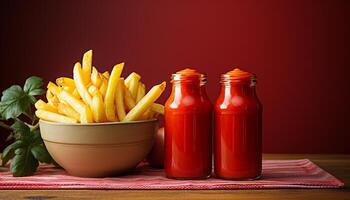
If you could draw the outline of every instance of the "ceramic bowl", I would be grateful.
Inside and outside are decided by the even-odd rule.
[[[126,122],[97,123],[87,124],[68,124],[44,121],[40,119],[40,128],[41,134],[48,151],[54,160],[70,174],[75,176],[86,177],[102,177],[119,175],[128,171],[136,167],[147,155],[151,150],[158,127],[158,119],[144,121]]]

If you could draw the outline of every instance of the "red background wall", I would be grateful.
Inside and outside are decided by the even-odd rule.
[[[288,0],[196,1],[163,1],[141,1],[134,0],[114,1],[14,1],[7,0],[0,3],[1,28],[0,32],[1,66],[0,90],[14,83],[23,84],[25,78],[31,75],[41,76],[47,81],[60,76],[71,75],[73,64],[81,59],[82,54],[89,49],[94,49],[94,63],[101,71],[111,69],[112,65],[122,61],[126,62],[125,75],[133,70],[143,75],[142,79],[150,86],[164,80],[169,80],[171,72],[187,67],[193,67],[209,75],[208,92],[213,101],[219,93],[219,74],[238,66],[258,75],[258,91],[264,106],[264,152],[321,153],[350,153],[350,129],[348,116],[350,111],[349,78],[349,12],[349,1],[331,0]],[[170,91],[169,86],[161,101],[165,100]]]

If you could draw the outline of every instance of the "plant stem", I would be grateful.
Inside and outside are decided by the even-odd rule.
[[[39,122],[37,122],[32,128],[32,130],[34,130],[38,128],[39,126]]]

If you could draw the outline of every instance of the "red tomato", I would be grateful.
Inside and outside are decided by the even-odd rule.
[[[163,168],[164,156],[164,127],[160,128],[159,127],[155,140],[155,142],[152,149],[147,158],[147,160],[152,167],[157,168]]]

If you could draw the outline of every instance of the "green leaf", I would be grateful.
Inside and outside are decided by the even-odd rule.
[[[43,89],[35,89],[31,91],[30,91],[29,95],[36,96],[37,95],[41,95],[45,93],[46,91]]]
[[[14,158],[13,158],[10,166],[10,170],[12,173],[14,177],[27,176],[34,174],[39,164],[39,163],[32,154],[28,145],[27,147],[21,148],[16,149]]]
[[[52,160],[51,156],[43,143],[43,141],[41,138],[40,131],[41,130],[37,129],[32,132],[32,141],[33,146],[31,150],[31,151],[35,158],[41,162],[48,163],[52,163],[53,159]]]
[[[53,160],[47,150],[45,146],[41,137],[39,129],[37,129],[32,132],[32,141],[33,147],[32,145],[31,151],[35,158],[41,162],[48,163],[52,163]]]
[[[52,161],[52,159],[50,155],[44,146],[40,145],[36,145],[31,148],[31,152],[34,157],[41,162],[47,163],[51,163]]]
[[[41,137],[40,130],[38,129],[36,129],[32,131],[32,141],[33,145],[42,144],[43,142],[43,141]]]
[[[26,81],[24,87],[24,92],[25,92],[30,95],[34,96],[35,95],[40,95],[44,93],[44,90],[41,89],[42,85],[43,87],[43,82],[41,78],[34,76],[30,76]]]
[[[4,91],[3,91],[0,104],[0,117],[7,120],[11,118],[14,119],[23,114],[34,120],[34,115],[32,114],[31,107],[37,100],[35,97],[37,95],[45,94],[45,90],[41,89],[43,83],[41,78],[34,76],[27,78],[23,89],[18,85],[14,85]]]
[[[13,158],[14,154],[14,151],[18,148],[23,146],[24,145],[22,141],[21,140],[17,140],[19,141],[16,141],[8,146],[3,150],[2,157],[2,166],[5,166],[9,160]]]
[[[28,95],[28,100],[31,104],[35,104],[37,100],[34,96],[30,95]]]
[[[38,126],[31,127],[18,119],[10,128],[15,132],[16,138],[16,142],[8,146],[3,153],[5,164],[12,158],[10,169],[14,176],[27,176],[33,174],[36,170],[40,161],[46,163],[52,163],[53,161],[50,155],[47,151],[43,143]]]
[[[2,118],[3,118],[7,120],[11,118],[16,118],[23,113],[30,113],[31,107],[31,101],[28,95],[23,91],[21,87],[17,85],[14,85],[9,88],[4,91],[3,91],[0,104],[0,111]]]
[[[28,126],[23,122],[19,120],[16,120],[16,121],[11,127],[15,134],[15,138],[21,140],[23,140],[23,142],[30,143],[31,141],[31,136],[30,127]]]

